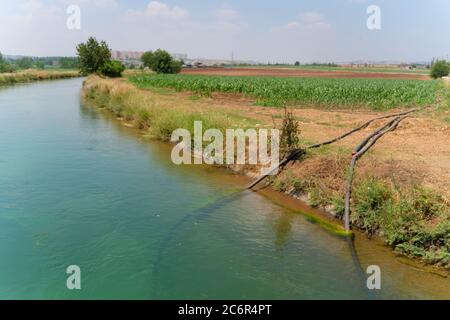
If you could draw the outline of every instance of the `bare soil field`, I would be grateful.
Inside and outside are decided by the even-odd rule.
[[[287,68],[201,68],[197,69],[183,69],[181,74],[204,75],[233,76],[260,76],[283,77],[304,77],[339,78],[363,78],[386,79],[396,79],[419,80],[430,80],[430,76],[423,74],[402,73],[380,72],[336,71],[307,70],[303,70]]]

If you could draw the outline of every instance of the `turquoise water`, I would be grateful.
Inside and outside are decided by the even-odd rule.
[[[195,167],[178,167],[170,163],[170,146],[157,142],[145,141],[132,130],[124,127],[103,113],[80,104],[81,79],[73,79],[0,88],[0,298],[47,299],[114,299],[119,298],[132,299],[208,299],[219,298],[248,299],[371,298],[359,271],[352,258],[347,242],[310,223],[300,215],[291,213],[254,192],[232,193],[240,186],[229,172],[215,168]],[[67,290],[66,285],[66,267],[77,264],[81,269],[81,290]],[[395,284],[380,293],[381,297],[403,297]]]

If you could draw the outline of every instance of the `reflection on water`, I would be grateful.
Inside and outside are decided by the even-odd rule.
[[[280,207],[257,192],[237,192],[248,180],[221,169],[202,166],[175,166],[170,162],[170,145],[144,139],[137,131],[123,126],[105,113],[89,107],[80,107],[80,79],[62,81],[25,85],[0,90],[0,268],[0,298],[105,298],[188,298],[201,299],[224,298],[265,299],[352,298],[365,299],[370,298],[358,266],[354,263],[347,242],[329,233],[288,208]],[[358,238],[356,244],[364,268],[369,264],[380,264],[383,274],[383,287],[377,298],[414,298],[449,297],[448,280],[415,270],[401,263],[382,247]],[[82,271],[82,291],[67,291],[65,267],[72,264],[78,264]]]
[[[292,217],[288,215],[280,215],[276,221],[275,220],[273,228],[275,235],[275,246],[281,251],[282,251],[289,239],[291,235],[292,227]]]

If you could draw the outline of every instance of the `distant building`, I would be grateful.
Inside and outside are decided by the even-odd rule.
[[[112,52],[111,50],[111,55],[112,59],[117,60],[119,60],[123,62],[127,62],[131,60],[140,60],[140,59],[144,53],[145,52],[129,51],[121,51],[113,50]]]
[[[170,55],[174,58],[173,59],[177,60],[181,60],[186,61],[188,59],[188,55],[186,54],[174,53]]]
[[[122,62],[127,65],[133,64],[134,65],[141,65],[142,63],[140,59],[144,53],[145,52],[132,51],[128,51],[112,50],[111,53],[111,58],[114,60],[118,60]],[[186,54],[175,53],[170,55],[177,60],[181,60],[185,61],[188,59],[188,55]]]

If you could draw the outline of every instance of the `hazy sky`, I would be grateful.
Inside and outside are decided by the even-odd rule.
[[[186,53],[191,57],[218,58],[230,59],[233,50],[236,59],[278,62],[292,62],[296,60],[303,62],[319,61],[382,60],[427,61],[434,57],[445,57],[450,54],[450,0],[444,0],[212,0],[163,0],[159,1],[137,0],[0,0],[0,52],[8,54],[48,56],[46,55],[75,55],[75,45],[92,35],[109,43],[112,49],[140,51],[161,48],[178,53]],[[381,30],[369,30],[365,24],[369,16],[366,12],[368,5],[378,5],[381,10]],[[68,5],[78,5],[81,11],[81,30],[69,30],[66,25]]]

